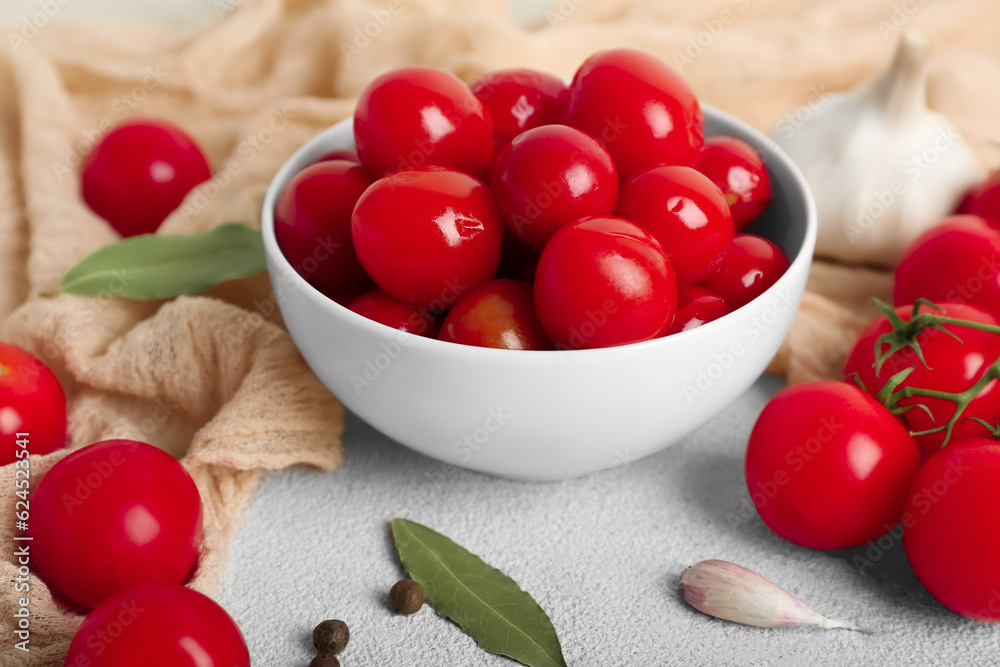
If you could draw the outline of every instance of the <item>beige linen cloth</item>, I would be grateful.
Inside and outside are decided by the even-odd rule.
[[[205,505],[206,549],[192,586],[209,593],[217,581],[236,522],[263,471],[302,463],[328,469],[339,465],[343,410],[310,373],[275,315],[266,276],[232,282],[197,297],[142,303],[119,299],[53,296],[63,273],[90,252],[117,239],[113,231],[85,207],[78,194],[78,164],[95,140],[112,125],[127,118],[159,117],[181,125],[202,144],[217,176],[197,189],[161,228],[163,234],[201,231],[231,219],[257,225],[264,189],[280,164],[307,138],[351,114],[355,96],[378,72],[413,63],[443,67],[470,81],[490,69],[527,65],[567,76],[594,50],[622,45],[651,51],[682,70],[700,98],[765,130],[789,110],[870,77],[888,62],[902,27],[921,27],[935,42],[929,102],[956,122],[988,168],[1000,161],[994,142],[1000,138],[1000,18],[992,0],[840,0],[826,3],[796,0],[564,0],[532,31],[512,24],[504,0],[213,0],[219,19],[189,38],[138,27],[82,26],[35,20],[0,28],[0,340],[18,343],[42,357],[59,376],[69,396],[69,450],[112,436],[148,440],[180,458],[197,482]],[[885,273],[817,264],[796,325],[770,370],[792,381],[835,375],[855,334],[871,317],[870,295],[887,296],[890,279]],[[0,665],[59,665],[81,616],[54,603],[43,582],[31,575],[31,653],[13,651],[16,565],[12,555],[13,469],[0,469],[0,638]],[[32,475],[36,481],[65,451],[32,460]]]

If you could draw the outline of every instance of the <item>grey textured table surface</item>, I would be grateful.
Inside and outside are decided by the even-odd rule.
[[[899,540],[846,552],[816,552],[787,543],[771,534],[753,511],[742,477],[743,451],[753,419],[782,383],[766,376],[718,418],[680,443],[644,460],[578,480],[540,485],[505,481],[447,466],[401,447],[351,415],[345,436],[346,464],[332,474],[297,468],[271,477],[260,487],[238,532],[219,599],[244,630],[256,667],[307,665],[312,655],[309,634],[316,623],[330,617],[347,621],[353,637],[341,660],[344,667],[511,666],[512,661],[483,652],[455,626],[426,607],[413,617],[396,616],[386,604],[387,591],[403,574],[390,542],[388,521],[402,515],[441,531],[513,577],[549,611],[570,666],[744,665],[974,665],[1000,663],[1000,628],[961,619],[937,604],[922,588],[908,567]],[[686,566],[707,558],[732,560],[760,572],[829,617],[853,619],[869,633],[804,629],[767,630],[727,624],[691,611],[679,596],[678,576]],[[627,451],[627,432],[620,445]]]

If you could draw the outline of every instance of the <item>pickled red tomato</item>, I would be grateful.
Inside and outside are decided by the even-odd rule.
[[[515,138],[496,158],[491,182],[494,200],[510,231],[526,245],[539,250],[561,225],[584,216],[609,214],[614,211],[619,189],[617,174],[612,159],[596,140],[580,131],[563,125],[548,125],[526,131]]]
[[[275,237],[282,252],[298,273],[311,284],[321,289],[337,288],[361,282],[365,279],[365,273],[356,257],[351,236],[351,217],[355,202],[373,181],[359,164],[342,160],[331,160],[316,163],[307,167],[294,176],[283,191],[274,212]]]
[[[211,177],[209,164],[196,142],[179,128],[165,121],[153,120],[137,120],[123,123],[108,133],[86,157],[82,166],[81,181],[82,197],[92,210],[107,221],[120,234],[125,237],[154,232],[172,211],[176,209],[195,186]]]
[[[622,181],[658,165],[692,165],[702,147],[704,119],[697,98],[681,76],[655,56],[631,49],[614,49],[596,52],[577,71],[569,88],[564,122],[589,134],[603,143],[614,160]]]
[[[224,667],[251,667],[250,655],[243,636],[235,622],[223,608],[203,594],[183,585],[135,587],[108,599],[88,614],[79,627],[69,647],[64,667]]]
[[[439,327],[438,323],[429,311],[412,306],[401,301],[381,290],[374,290],[359,296],[350,302],[347,307],[354,312],[367,318],[398,330],[431,338],[438,337]]]
[[[641,225],[660,242],[669,257],[680,282],[690,284],[699,282],[718,271],[734,237],[734,229],[731,215],[722,191],[704,175],[689,167],[677,166],[661,166],[636,176],[623,185],[615,214]]]
[[[542,350],[553,349],[539,323],[534,306],[532,286],[524,281],[497,279],[479,285],[466,293],[450,311],[441,327],[440,340],[482,347],[519,350]]]
[[[704,146],[693,167],[716,184],[724,194],[732,215],[735,229],[739,231],[762,213],[771,199],[770,177],[762,158],[750,145],[734,137],[720,136],[706,139]]]
[[[354,116],[354,132],[358,156],[365,169],[374,176],[380,176],[403,169],[423,165],[442,166],[477,175],[486,169],[493,157],[493,125],[488,113],[466,84],[451,73],[429,67],[415,66],[397,69],[377,77],[362,93],[357,103]]]
[[[448,309],[468,289],[493,277],[498,267],[505,230],[504,224],[496,209],[489,189],[474,177],[452,169],[430,166],[395,173],[378,180],[360,197],[352,216],[352,236],[359,261],[378,286],[393,296],[411,305],[438,310]]]
[[[679,285],[677,311],[669,332],[671,334],[691,330],[730,313],[730,308],[720,296],[702,287],[687,285]]]
[[[526,130],[545,125],[560,123],[564,112],[566,86],[562,79],[548,73],[525,68],[515,68],[495,71],[486,74],[469,86],[471,90],[489,112],[493,122],[495,143],[501,147]]]
[[[584,218],[562,226],[544,247],[537,267],[534,292],[536,310],[544,331],[558,348],[599,348],[648,340],[666,333],[674,317],[677,299],[676,275],[663,249],[650,233],[630,221],[610,216]]]
[[[27,351],[15,345],[0,342],[0,466],[12,463],[29,455],[45,455],[64,447],[66,443],[67,427],[67,403],[65,394],[57,377],[42,361]],[[29,433],[29,437],[17,437],[19,433]]]
[[[735,239],[719,271],[701,283],[701,286],[720,295],[731,309],[735,310],[748,303],[774,284],[788,270],[789,262],[779,247],[765,238],[748,234],[738,234]]]
[[[181,584],[187,580],[198,557],[202,538],[202,511],[200,494],[191,476],[172,456],[149,444],[128,440],[105,440],[77,450],[60,460],[36,483],[31,499],[32,566],[47,584],[80,605],[91,609],[112,595],[147,584]]]

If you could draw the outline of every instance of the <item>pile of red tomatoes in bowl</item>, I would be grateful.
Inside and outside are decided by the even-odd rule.
[[[410,333],[473,346],[526,350],[599,348],[640,342],[695,328],[744,305],[770,287],[789,268],[787,258],[772,241],[741,231],[764,211],[772,196],[765,160],[747,143],[732,137],[703,138],[703,114],[696,97],[680,76],[653,56],[626,48],[597,52],[579,68],[569,85],[553,75],[524,68],[489,73],[468,86],[450,73],[427,67],[406,67],[379,76],[360,95],[353,121],[356,151],[338,149],[293,176],[275,207],[275,235],[283,254],[308,283],[360,315]]]
[[[865,547],[855,558],[862,569],[900,539],[915,575],[938,601],[958,614],[983,621],[1000,622],[1000,382],[1000,177],[998,173],[970,193],[955,214],[923,234],[905,251],[895,271],[894,307],[880,303],[884,314],[864,329],[847,358],[844,381],[807,382],[783,389],[764,408],[750,435],[744,473],[752,501],[767,526],[780,536],[799,545],[823,550]]]

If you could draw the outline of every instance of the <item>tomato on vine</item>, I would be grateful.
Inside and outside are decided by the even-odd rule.
[[[906,429],[883,404],[854,384],[834,380],[796,384],[781,391],[766,405],[753,428],[746,453],[745,476],[752,501],[764,522],[778,535],[794,543],[814,549],[842,549],[860,546],[881,536],[899,521],[906,499],[906,493],[921,463],[919,448]]]
[[[987,438],[971,438],[956,441],[939,450],[923,465],[909,489],[905,511],[902,517],[904,549],[913,571],[928,591],[945,606],[958,614],[983,621],[1000,622],[1000,532],[996,528],[1000,501],[1000,443]]]
[[[845,376],[856,375],[871,394],[879,392],[890,378],[909,368],[913,369],[895,389],[916,388],[946,393],[964,393],[982,379],[986,383],[970,397],[962,413],[950,429],[946,428],[957,409],[953,399],[932,395],[902,396],[896,403],[921,450],[925,459],[938,450],[949,436],[953,438],[989,435],[989,431],[973,418],[991,420],[1000,414],[1000,381],[995,377],[983,379],[1000,356],[1000,335],[960,324],[935,324],[935,320],[925,320],[928,315],[950,318],[990,326],[998,326],[997,318],[979,307],[956,303],[930,304],[922,301],[914,305],[888,309],[862,332],[849,355],[845,367]],[[913,320],[921,312],[924,316]]]

